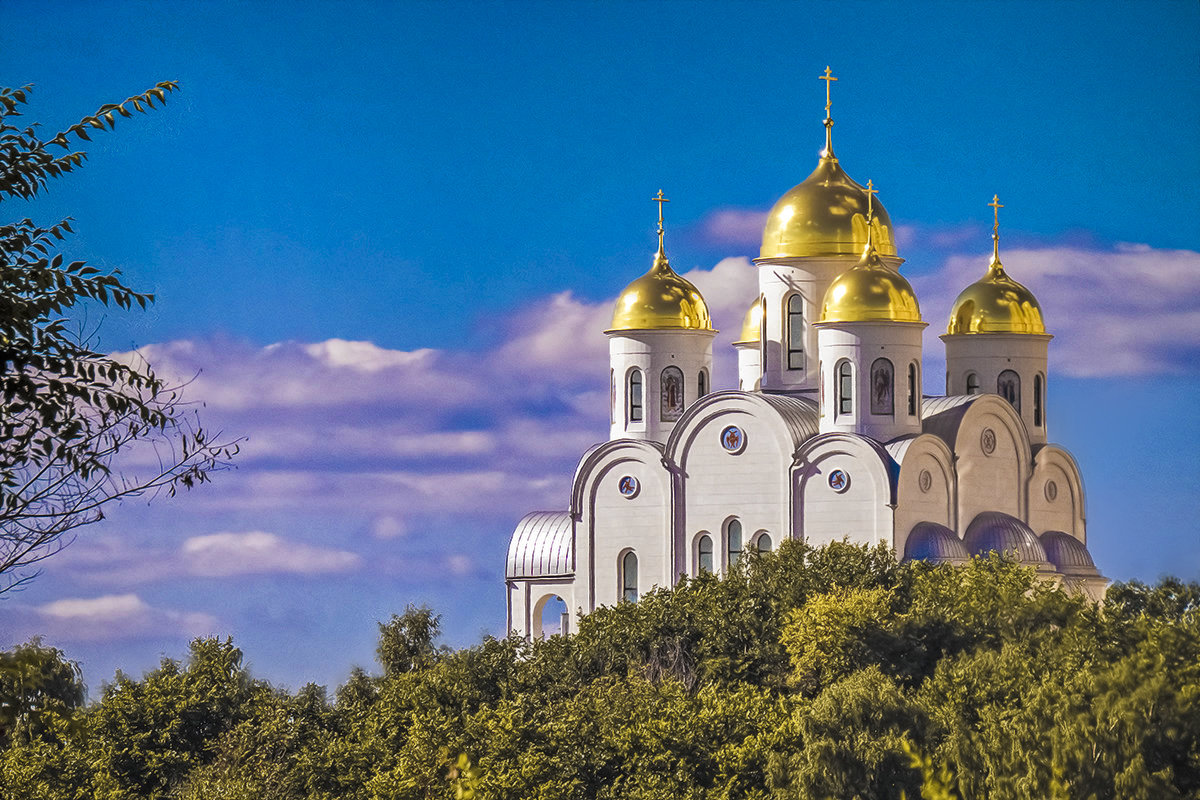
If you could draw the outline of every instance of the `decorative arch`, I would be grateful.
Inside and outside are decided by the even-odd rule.
[[[940,437],[929,433],[924,433],[917,436],[890,443],[884,446],[900,466],[897,484],[893,548],[899,556],[905,552],[908,536],[917,525],[923,522],[935,523],[955,531],[957,524],[957,478],[952,451]]]
[[[744,525],[737,516],[729,516],[722,527],[723,531],[722,539],[725,547],[724,560],[725,572],[731,570],[740,560],[745,547],[745,540]]]
[[[715,574],[715,565],[714,544],[712,534],[707,531],[700,531],[694,539],[693,548],[693,566],[692,573],[694,577],[705,573]]]
[[[547,606],[550,602],[556,600],[563,603],[563,612],[561,616],[560,633],[570,632],[562,629],[568,624],[569,615],[565,600],[554,591],[549,591],[539,597],[533,604],[531,618],[531,639],[542,639],[545,635],[543,616]]]
[[[1057,445],[1050,444],[1039,447],[1034,457],[1034,463],[1028,486],[1029,509],[1028,514],[1029,525],[1039,535],[1048,530],[1057,530],[1065,532],[1086,545],[1086,507],[1083,483],[1077,463],[1068,451]],[[1049,491],[1052,482],[1054,491]]]
[[[895,504],[895,485],[899,467],[883,447],[872,439],[849,433],[834,432],[820,435],[806,442],[796,453],[794,476],[795,489],[794,528],[800,538],[816,546],[843,539],[871,545],[881,542],[892,544],[893,508]],[[838,471],[842,473],[841,480],[836,480]]]
[[[1015,370],[1007,369],[1000,372],[997,379],[997,393],[1012,405],[1018,413],[1021,409],[1021,381],[1020,376]]]
[[[636,602],[639,597],[639,582],[640,578],[639,561],[636,551],[630,547],[622,550],[618,557],[617,573],[618,577],[618,597],[624,602]]]

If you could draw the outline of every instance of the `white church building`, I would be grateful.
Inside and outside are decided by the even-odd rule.
[[[768,215],[757,265],[759,293],[745,317],[737,349],[739,390],[711,392],[714,333],[705,300],[694,286],[671,269],[664,248],[662,195],[659,191],[659,243],[649,272],[630,283],[617,299],[610,330],[610,437],[582,454],[565,511],[533,512],[520,521],[511,537],[506,566],[508,628],[528,637],[540,637],[546,603],[561,598],[563,630],[574,630],[580,615],[705,572],[724,573],[747,548],[771,551],[787,538],[818,546],[836,540],[891,547],[898,558],[960,563],[992,551],[1007,553],[1068,588],[1099,599],[1107,586],[1088,553],[1083,482],[1076,462],[1066,449],[1048,441],[1046,403],[1048,334],[1034,293],[1008,276],[999,256],[997,198],[991,262],[983,276],[958,294],[945,332],[946,396],[922,394],[922,315],[915,292],[901,272],[891,220],[872,189],[850,179],[833,153],[827,88],[825,146],[811,175],[780,198]]]

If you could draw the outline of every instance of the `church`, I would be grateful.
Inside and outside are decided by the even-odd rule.
[[[999,258],[999,199],[994,197],[993,257],[979,280],[960,291],[945,330],[945,396],[923,395],[922,332],[926,324],[913,288],[901,272],[892,223],[870,180],[864,188],[846,174],[833,150],[829,87],[836,79],[826,67],[825,143],[813,173],[777,200],[766,221],[757,265],[759,296],[751,301],[737,342],[738,390],[711,392],[713,328],[705,301],[695,286],[672,270],[664,248],[663,193],[659,192],[658,248],[649,271],[629,284],[616,301],[610,329],[610,436],[581,455],[565,510],[530,513],[519,522],[510,541],[506,569],[508,629],[532,638],[542,636],[545,605],[559,597],[565,606],[560,630],[573,631],[580,615],[705,572],[722,574],[749,548],[767,552],[789,538],[818,546],[837,540],[890,547],[898,558],[958,564],[994,551],[1008,554],[1066,588],[1099,599],[1107,586],[1088,553],[1082,476],[1070,451],[1048,440],[1047,359],[1050,336],[1035,294],[1009,275]]]

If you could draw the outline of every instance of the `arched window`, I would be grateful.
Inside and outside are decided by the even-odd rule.
[[[679,419],[684,409],[684,377],[682,372],[678,367],[668,366],[662,372],[660,378],[660,420],[665,421],[674,421]]]
[[[894,414],[894,369],[892,363],[887,358],[879,358],[874,361],[871,368],[871,415],[886,415],[890,416]]]
[[[973,372],[969,372],[966,377],[966,395],[973,395],[978,394],[980,390],[980,386],[977,374]]]
[[[643,420],[643,380],[641,370],[635,369],[629,374],[629,396],[628,400],[629,412],[629,420],[632,422],[638,422]]]
[[[805,363],[804,343],[805,337],[803,310],[803,298],[798,294],[794,294],[787,301],[787,339],[788,369],[795,370],[804,369]]]
[[[1040,428],[1043,424],[1044,381],[1041,374],[1036,374],[1034,380],[1034,425]]]
[[[837,392],[837,415],[850,415],[853,410],[853,382],[852,367],[849,361],[844,361],[839,362],[836,368]]]
[[[909,416],[917,416],[918,412],[918,389],[919,385],[918,376],[918,368],[916,362],[912,362],[909,366],[908,373],[908,412]]]
[[[711,537],[706,534],[702,534],[699,538],[697,544],[697,551],[696,574],[713,573],[713,543]]]
[[[727,523],[726,532],[727,556],[727,563],[730,568],[737,564],[742,552],[743,537],[742,530],[742,526],[739,520],[732,519]]]
[[[622,597],[627,602],[636,602],[638,598],[638,560],[635,552],[628,550],[621,559]]]
[[[1012,370],[1005,370],[998,375],[997,386],[997,393],[1010,403],[1016,411],[1020,412],[1020,379],[1018,374]]]
[[[772,541],[770,535],[764,532],[759,535],[757,539],[757,548],[759,552],[770,552],[772,548]]]
[[[707,383],[708,385],[707,375],[706,371],[702,370],[698,373],[697,384],[697,398],[705,396],[708,392]]]

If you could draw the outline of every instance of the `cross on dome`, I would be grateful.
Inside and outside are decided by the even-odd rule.
[[[869,224],[873,218],[873,196],[878,193],[878,190],[874,189],[872,180],[869,179],[867,184],[866,191],[868,194],[868,205],[867,220]]]
[[[998,210],[1005,205],[998,203],[998,195],[994,194],[993,201],[987,205],[993,208],[994,212],[993,242],[994,246],[994,262],[999,264],[998,245]]]
[[[826,82],[826,103],[825,107],[826,113],[826,120],[830,119],[831,99],[830,91],[831,83],[839,79],[831,75],[831,68],[827,65],[824,75],[817,78]]]
[[[664,229],[663,204],[671,201],[665,197],[663,191],[660,189],[655,197],[651,198],[653,202],[657,202],[659,207],[658,210],[658,222],[657,231],[659,239],[659,253],[663,252]]]

